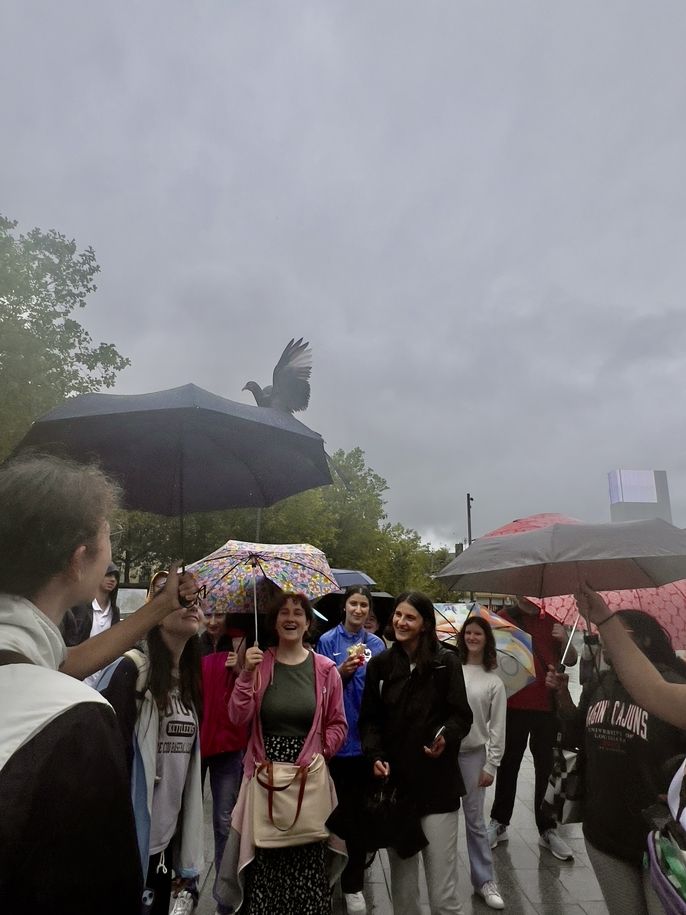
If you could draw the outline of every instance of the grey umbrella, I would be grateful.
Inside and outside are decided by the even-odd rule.
[[[455,589],[543,597],[575,593],[583,582],[598,591],[655,587],[686,577],[686,532],[664,521],[657,519],[609,524],[555,524],[539,530],[478,540],[441,570],[436,577]]]

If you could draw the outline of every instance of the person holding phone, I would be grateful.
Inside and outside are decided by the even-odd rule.
[[[460,915],[463,911],[457,896],[457,810],[465,790],[458,762],[460,743],[470,730],[472,714],[467,698],[461,663],[456,653],[440,646],[437,638],[434,608],[430,598],[420,591],[402,593],[396,600],[392,619],[395,641],[392,647],[371,659],[368,665],[359,723],[362,746],[372,762],[375,777],[388,779],[404,802],[410,802],[428,842],[421,852],[425,870],[431,915]],[[394,915],[420,915],[418,853],[404,860],[393,848],[388,848]]]

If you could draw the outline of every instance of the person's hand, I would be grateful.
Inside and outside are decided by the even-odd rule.
[[[338,666],[339,673],[344,681],[349,680],[354,674],[360,665],[358,656],[353,656],[348,658]]]
[[[563,625],[558,622],[553,624],[552,633],[552,638],[561,643],[565,642],[567,638],[567,634],[565,629]]]
[[[187,890],[192,893],[197,900],[197,877],[190,878],[174,877],[172,881],[172,895],[175,899],[183,890]]]
[[[373,768],[373,773],[375,777],[379,778],[388,777],[390,773],[390,765],[386,762],[381,761],[383,760],[375,760]]]
[[[612,614],[608,606],[600,594],[599,594],[584,583],[578,592],[574,595],[578,609],[582,616],[589,619],[596,625],[606,619]]]
[[[479,777],[478,786],[480,788],[487,788],[492,784],[494,780],[494,776],[483,769]]]
[[[225,663],[225,668],[234,668],[238,662],[238,653],[232,650],[227,653],[227,657]]]
[[[443,735],[441,735],[435,740],[434,740],[430,747],[424,747],[424,753],[431,758],[438,758],[444,752],[446,743]]]
[[[244,669],[249,672],[254,671],[262,662],[264,655],[261,649],[256,644],[247,649],[245,656],[245,664]]]
[[[161,609],[172,612],[195,602],[199,592],[199,587],[192,573],[186,572],[179,574],[178,569],[178,562],[173,562],[170,566],[170,570],[163,589],[154,596],[151,602]]]
[[[548,665],[548,670],[546,674],[545,683],[546,687],[556,692],[558,692],[566,688],[568,684],[569,678],[567,674],[557,672],[553,665]]]

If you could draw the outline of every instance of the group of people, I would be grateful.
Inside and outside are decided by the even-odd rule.
[[[118,570],[112,564],[108,522],[120,499],[116,486],[99,471],[55,458],[30,457],[0,467],[0,690],[5,698],[0,713],[0,908],[4,913],[168,913],[172,895],[196,901],[203,862],[203,786],[208,774],[213,807],[215,895],[218,913],[323,915],[331,910],[331,889],[339,877],[348,913],[365,913],[364,873],[370,851],[371,798],[386,785],[403,814],[403,829],[387,844],[395,915],[420,915],[420,854],[432,914],[460,914],[457,848],[458,810],[463,809],[472,888],[491,909],[506,907],[494,876],[493,849],[507,840],[523,753],[529,743],[535,767],[534,808],[542,851],[564,860],[574,856],[542,805],[561,719],[566,720],[585,758],[586,784],[583,825],[586,848],[610,912],[652,915],[662,910],[641,867],[648,828],[640,813],[663,793],[686,750],[686,665],[676,657],[666,634],[654,620],[637,610],[610,615],[600,596],[585,588],[576,600],[597,627],[613,666],[591,677],[576,708],[562,666],[576,661],[565,630],[525,597],[504,616],[532,636],[536,680],[508,699],[497,669],[496,645],[490,624],[478,614],[468,617],[452,649],[439,642],[431,598],[415,590],[397,596],[388,630],[390,648],[378,630],[369,589],[353,586],[343,594],[340,622],[314,641],[314,612],[305,594],[278,593],[266,617],[267,642],[249,645],[221,611],[204,607],[192,576],[178,573],[175,565],[153,577],[145,606],[120,622],[117,605]],[[271,848],[257,842],[251,792],[257,772],[268,762],[307,767],[320,756],[328,768],[330,824],[344,824],[325,838]],[[489,824],[484,819],[485,791],[496,780]]]

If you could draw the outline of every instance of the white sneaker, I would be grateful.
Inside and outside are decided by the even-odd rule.
[[[539,845],[549,850],[554,856],[560,860],[573,860],[574,856],[572,851],[568,845],[564,842],[555,829],[551,828],[539,836]]]
[[[490,848],[493,849],[501,842],[507,841],[509,838],[506,825],[501,824],[495,820],[491,820],[487,828],[487,836]]]
[[[366,913],[367,911],[366,902],[362,891],[354,893],[344,893],[344,897],[347,910],[348,913]]]
[[[190,915],[195,907],[195,902],[191,893],[186,890],[182,890],[174,899],[174,905],[171,911],[170,915]]]
[[[494,881],[487,881],[475,892],[481,896],[488,907],[495,909],[505,909],[505,904],[496,884]]]

